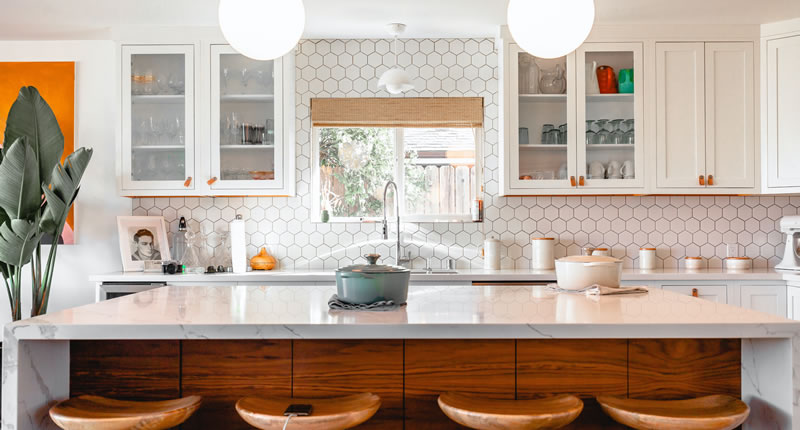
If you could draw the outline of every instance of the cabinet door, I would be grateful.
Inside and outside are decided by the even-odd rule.
[[[794,286],[787,286],[787,313],[786,317],[790,319],[796,320],[800,320],[800,287]]]
[[[727,303],[727,285],[663,285],[661,289],[681,294],[695,296],[699,298],[723,304]]]
[[[783,285],[757,285],[753,286],[741,285],[741,307],[754,310],[765,313],[785,317],[787,312],[787,287]]]
[[[656,186],[660,188],[701,188],[700,176],[705,176],[706,153],[705,148],[705,100],[704,43],[656,43],[657,115]]]
[[[289,194],[280,191],[286,186],[286,170],[289,166],[283,161],[288,150],[284,136],[284,125],[283,59],[259,61],[248,58],[238,53],[228,45],[211,45],[211,112],[210,177],[205,179],[214,194],[226,194],[231,191],[240,190],[245,193],[251,193],[255,190],[262,190],[264,194]]]
[[[169,190],[178,193],[190,193],[196,189],[195,165],[194,112],[194,74],[193,45],[127,45],[122,47],[122,182],[123,194],[141,195],[144,190]]]
[[[766,73],[767,85],[767,183],[769,188],[800,187],[800,171],[797,167],[797,161],[800,157],[800,120],[800,78],[800,36],[771,40],[767,41],[767,69]]]
[[[749,42],[707,43],[705,47],[706,171],[708,188],[746,188],[755,186],[755,165],[753,79],[753,44]]]
[[[504,155],[505,179],[512,194],[523,194],[540,189],[550,189],[554,190],[574,188],[577,184],[575,169],[575,134],[567,131],[568,124],[574,124],[575,113],[574,104],[574,54],[556,59],[536,59],[512,43],[509,50],[510,129],[508,135],[507,151]]]
[[[587,43],[577,50],[576,61],[578,70],[576,74],[577,90],[577,171],[579,176],[579,188],[635,188],[644,186],[643,161],[643,77],[642,43]],[[599,82],[601,77],[613,84]],[[586,178],[582,186],[580,178]]]

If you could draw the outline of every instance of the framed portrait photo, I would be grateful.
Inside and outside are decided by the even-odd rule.
[[[171,259],[167,236],[165,219],[160,216],[117,216],[120,249],[124,271],[144,271],[145,261],[159,261]]]

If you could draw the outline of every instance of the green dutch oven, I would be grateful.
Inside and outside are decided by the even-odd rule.
[[[380,301],[392,300],[397,304],[404,304],[407,300],[410,269],[404,267],[376,264],[380,254],[369,254],[364,256],[370,264],[353,265],[340,268],[336,270],[337,295],[341,301],[354,304],[368,304]]]

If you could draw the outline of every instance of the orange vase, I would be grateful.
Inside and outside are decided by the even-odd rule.
[[[275,267],[276,263],[276,259],[272,256],[268,254],[265,247],[262,247],[259,253],[253,257],[250,261],[251,268],[254,270],[271,270]]]
[[[597,68],[596,73],[597,74],[599,90],[601,94],[611,94],[618,93],[617,82],[613,68],[606,65],[602,65]]]

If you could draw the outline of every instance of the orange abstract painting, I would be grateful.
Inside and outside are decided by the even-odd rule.
[[[5,130],[5,126],[8,113],[12,105],[17,98],[20,88],[24,86],[34,86],[51,107],[57,119],[64,137],[64,151],[62,159],[73,152],[75,147],[75,130],[74,126],[75,104],[75,62],[0,62],[0,132]],[[74,244],[74,206],[68,217],[60,243]],[[0,133],[0,144],[4,136]]]

